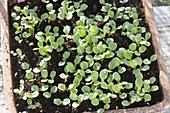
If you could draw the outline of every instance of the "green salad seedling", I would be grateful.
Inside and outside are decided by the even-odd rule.
[[[80,64],[81,69],[84,70],[88,68],[88,63],[84,61],[83,60]]]
[[[108,66],[110,70],[114,70],[113,69],[120,66],[121,62],[121,60],[117,57],[113,58],[109,63]]]
[[[16,51],[17,55],[21,58],[22,58],[23,54],[21,49],[17,48]]]
[[[16,30],[15,33],[16,34],[22,33],[22,27],[19,26],[19,23],[15,22],[14,21],[13,26]]]
[[[16,11],[21,15],[16,15],[16,13],[12,15],[14,19],[21,20],[19,23],[15,22],[13,24],[14,28],[16,29],[15,34],[21,34],[23,38],[33,37],[31,36],[34,35],[35,27],[39,25],[40,24],[40,20],[37,15],[36,12],[38,9],[38,8],[36,5],[33,9],[29,9],[29,6],[25,6],[25,7],[21,9],[20,7],[16,6],[14,7],[15,11]],[[25,30],[27,31],[24,31]]]
[[[66,91],[67,89],[66,85],[62,83],[59,83],[58,85],[58,89],[62,91]]]
[[[24,94],[24,85],[25,83],[23,79],[22,78],[19,82],[20,86],[19,84],[19,89],[14,89],[14,93],[16,93],[20,95],[22,98]]]
[[[55,13],[55,11],[53,7],[53,4],[52,3],[48,3],[47,5],[46,3],[46,7],[47,11],[50,11],[47,13],[45,13],[41,15],[41,21],[48,19],[48,23],[50,23],[50,21],[52,21],[56,20],[57,16]]]
[[[39,91],[39,86],[37,85],[33,85],[32,87],[31,85],[31,90],[34,91]]]
[[[70,99],[75,101],[75,99],[76,101],[78,97],[77,94],[73,93],[72,93],[71,92],[69,97]]]
[[[157,60],[157,55],[155,54],[150,57],[150,61],[152,62]]]
[[[149,94],[145,94],[144,96],[144,100],[145,102],[150,101],[151,101],[151,95]]]
[[[103,21],[103,17],[100,15],[96,15],[95,18],[95,20],[99,21],[97,22],[102,22]]]
[[[44,92],[43,95],[45,98],[50,98],[51,96],[52,95],[48,92]]]
[[[147,65],[144,65],[141,69],[143,71],[147,71],[151,68]]]
[[[90,93],[90,89],[91,90],[89,86],[83,86],[81,89],[83,93]]]
[[[26,73],[25,77],[29,80],[30,80],[34,79],[34,73],[30,71],[32,70],[27,70]]]
[[[159,90],[159,87],[157,85],[153,85],[151,88],[152,93],[153,92]]]
[[[61,99],[57,98],[53,100],[53,103],[58,106],[62,104],[62,103]]]
[[[69,102],[71,102],[69,98],[65,98],[63,101],[63,105],[67,105],[71,103]]]
[[[48,70],[44,69],[42,71],[41,69],[41,74],[42,78],[47,79],[48,75]]]
[[[35,104],[33,104],[33,100],[31,99],[27,99],[28,109],[35,109],[41,106],[42,105],[38,102],[35,102]]]
[[[49,85],[42,85],[40,89],[42,92],[43,90],[43,92],[48,90],[49,89]]]
[[[70,54],[70,52],[66,51],[65,51],[62,56],[62,58],[63,56],[62,61],[59,62],[59,66],[62,66],[66,64],[66,60],[69,58]]]
[[[72,64],[74,63],[68,62],[67,63],[67,64],[64,69],[67,74],[70,72],[70,73],[74,73],[76,71],[76,67]]]
[[[130,0],[120,0],[120,3],[126,3]]]
[[[74,60],[74,64],[77,65],[82,61],[80,60],[84,57],[82,56],[77,55],[75,59]]]
[[[66,73],[62,73],[59,75],[61,77],[59,78],[66,79],[70,76],[65,74]]]
[[[73,13],[75,12],[74,6],[70,5],[72,2],[73,1],[68,1],[64,0],[61,4],[62,6],[57,10],[59,11],[58,16],[59,19],[64,20],[64,19],[69,20],[73,17]]]
[[[130,102],[126,100],[124,100],[120,103],[124,106],[125,106],[125,107],[130,105]]]
[[[73,102],[72,105],[73,108],[77,108],[80,104],[77,102]]]
[[[98,106],[99,105],[99,101],[96,97],[95,99],[91,100],[91,104],[94,106]]]
[[[69,35],[71,28],[71,27],[67,25],[66,25],[63,30],[64,34],[65,32],[66,41],[68,41],[68,38],[72,36]]]
[[[19,44],[22,43],[23,39],[22,40],[19,36],[15,36],[15,39]]]
[[[83,3],[84,4],[80,4],[82,3],[82,0],[78,1],[80,2],[74,2],[75,11],[77,12],[77,16],[79,17],[84,16],[84,12],[82,11],[85,11],[88,7],[88,5]]]
[[[29,69],[30,65],[26,62],[25,62],[21,64],[22,69],[27,70]]]
[[[51,1],[47,0],[40,0],[44,3],[49,3]]]
[[[118,71],[121,75],[122,74],[125,72],[126,72],[126,68],[124,67],[119,67]]]

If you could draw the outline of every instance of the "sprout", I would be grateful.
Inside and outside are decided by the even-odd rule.
[[[127,95],[126,93],[122,93],[118,96],[122,99],[124,99],[128,96]]]
[[[63,30],[63,32],[67,35],[70,33],[71,27],[67,25],[66,25]]]
[[[98,72],[97,71],[93,71],[90,76],[92,81],[94,82],[97,81],[97,80],[99,76]]]
[[[41,72],[41,74],[42,78],[46,79],[48,76],[48,71],[45,69],[44,68]]]
[[[99,104],[99,100],[97,99],[93,99],[92,101],[91,99],[91,104],[94,106],[98,106]]]
[[[46,9],[50,12],[46,13],[45,13],[41,15],[41,19],[42,21],[48,19],[48,23],[50,23],[51,19],[53,22],[57,17],[56,13],[55,15],[55,10],[53,8],[53,4],[52,3],[49,3],[46,5]]]
[[[73,108],[76,108],[80,105],[76,102],[73,102],[72,105]]]
[[[125,107],[130,105],[130,102],[126,101],[128,100],[124,100],[120,103],[124,106],[125,106]]]
[[[152,62],[156,60],[157,60],[157,55],[155,54],[150,57],[150,61]]]
[[[132,51],[135,51],[137,47],[138,46],[134,43],[133,43],[129,45],[129,49]]]
[[[43,95],[45,98],[50,98],[51,96],[52,95],[48,92],[44,92]]]
[[[69,62],[67,62],[67,65],[65,67],[65,71],[66,73],[71,72],[69,73],[74,73],[76,70],[75,65],[74,67],[73,63]]]
[[[80,10],[83,11],[87,9],[88,7],[88,5],[84,4],[83,3],[80,7]]]
[[[135,60],[131,60],[130,62],[130,66],[133,68],[137,68],[136,67],[138,64],[139,63]]]
[[[97,26],[90,26],[90,30],[91,34],[95,36],[96,35],[98,34],[99,30]]]
[[[29,69],[30,65],[27,63],[25,62],[21,64],[22,69],[26,70]]]
[[[119,66],[121,62],[119,58],[116,57],[114,58],[109,62],[108,66],[110,70],[111,70]]]
[[[103,17],[100,15],[96,15],[95,18],[98,22],[102,22],[103,21]]]
[[[31,90],[34,91],[39,91],[39,87],[37,85],[33,85],[32,87],[31,85]]]
[[[77,94],[73,93],[71,93],[69,97],[71,100],[77,100],[78,97]]]
[[[84,61],[80,63],[80,66],[82,70],[84,70],[88,68],[88,63]]]
[[[105,110],[102,108],[101,108],[97,110],[97,113],[104,113]]]
[[[118,71],[121,75],[123,73],[126,72],[126,68],[124,67],[120,67]]]
[[[79,64],[81,60],[82,57],[77,55],[74,61],[75,65]]]
[[[80,89],[85,93],[90,93],[90,87],[88,86],[84,86]]]
[[[141,78],[137,78],[135,81],[135,86],[138,87],[142,87],[143,85],[143,80]]]
[[[106,89],[108,89],[108,84],[107,84],[104,82],[100,82],[100,84],[101,88]]]
[[[69,98],[65,98],[63,101],[63,105],[67,105],[70,104],[70,99]]]
[[[17,48],[16,51],[16,52],[20,58],[21,57],[23,56],[22,51],[21,49]]]
[[[53,100],[53,103],[58,106],[62,104],[62,103],[61,99],[57,98]]]
[[[145,94],[144,96],[144,100],[145,102],[150,101],[151,101],[151,95],[149,94]]]
[[[62,91],[66,91],[67,89],[66,85],[62,83],[59,83],[58,85],[58,89]]]
[[[147,48],[145,46],[141,46],[139,49],[139,53],[144,53],[145,52]]]
[[[50,90],[51,93],[56,93],[57,91],[57,86],[52,86]]]
[[[104,81],[108,76],[108,72],[110,72],[106,69],[104,69],[100,71],[100,75],[99,75],[101,79],[101,81],[103,81],[104,83]]]
[[[59,66],[61,66],[65,65],[66,61],[69,57],[70,56],[70,52],[66,51],[65,51],[62,56],[62,58],[63,56],[62,61],[59,62]]]
[[[69,77],[69,76],[63,73],[62,72],[59,76],[61,77],[59,78],[66,79]]]
[[[153,92],[159,90],[159,87],[155,85],[151,87],[151,91]]]
[[[34,73],[29,70],[28,70],[26,74],[26,78],[29,80],[32,80],[34,77]]]
[[[113,42],[110,42],[109,45],[109,49],[112,51],[116,50],[117,46],[117,44]]]
[[[144,71],[146,71],[150,69],[151,68],[147,65],[143,66],[141,70]]]
[[[80,29],[79,32],[79,36],[81,37],[85,37],[86,35],[86,30],[84,29]]]
[[[73,13],[75,12],[74,6],[69,6],[71,2],[72,3],[71,1],[67,2],[68,1],[64,1],[60,4],[63,5],[57,10],[59,11],[58,16],[59,19],[64,20],[64,19],[69,20],[73,17]]]
[[[47,91],[49,89],[49,85],[44,85],[41,87],[41,91]]]
[[[156,79],[155,77],[151,77],[149,80],[151,84],[155,83]]]

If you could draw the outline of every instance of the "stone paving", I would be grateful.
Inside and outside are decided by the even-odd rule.
[[[158,28],[160,40],[162,47],[164,55],[164,58],[167,66],[169,78],[170,81],[170,6],[165,6],[167,7],[156,7],[154,8],[155,16]],[[5,105],[3,90],[3,85],[0,85],[0,112],[3,113],[10,113],[7,109]],[[1,55],[2,57],[1,48],[0,50],[0,84],[3,84],[2,73],[2,62]],[[164,112],[165,113],[170,113],[170,109]],[[1,47],[1,43],[0,45]]]

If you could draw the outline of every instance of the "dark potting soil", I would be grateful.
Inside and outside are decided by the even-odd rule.
[[[80,113],[86,111],[95,111],[104,105],[101,101],[100,106],[94,107],[89,100],[83,101],[79,107],[74,111],[71,106],[57,106],[53,104],[53,99],[56,98],[65,99],[63,98],[69,97],[69,92],[58,92],[53,94],[51,98],[46,100],[43,96],[41,92],[39,97],[35,99],[36,102],[40,102],[42,105],[42,107],[35,110],[29,110],[27,107],[27,103],[20,98],[17,94],[14,94],[15,98],[15,102],[18,112],[25,111],[29,113]],[[23,7],[28,4],[32,9],[35,5],[39,7],[39,10],[37,11],[38,17],[46,11],[45,4],[43,4],[38,0],[26,0],[26,2],[18,4],[9,5],[9,12],[10,34],[10,46],[11,50],[16,50],[14,49],[20,48],[25,56],[22,62],[24,61],[29,63],[31,67],[36,67],[40,61],[41,57],[40,57],[38,52],[32,50],[37,47],[37,40],[33,37],[27,38],[29,39],[24,39],[22,43],[20,44],[17,43],[14,38],[15,36],[15,30],[12,25],[13,24],[13,20],[11,16],[11,12],[14,12],[13,7],[16,5]],[[162,101],[163,97],[161,87],[159,84],[159,72],[157,60],[150,65],[150,70],[143,72],[144,79],[150,78],[151,76],[156,77],[157,81],[153,84],[160,86],[159,90],[155,92],[151,93],[152,99],[150,102],[146,102],[142,101],[138,103],[135,103],[125,108],[139,107],[143,106],[152,105]],[[73,62],[77,53],[74,51],[70,50],[71,47],[75,47],[75,43],[71,40],[70,40],[64,44],[64,49],[61,53],[53,52],[51,53],[52,59],[48,63],[47,69],[50,71],[55,70],[58,75],[64,71],[63,67],[58,66],[59,61],[62,59],[62,55],[65,50],[69,50],[71,54],[67,61]],[[20,79],[25,79],[25,72],[21,69],[20,62],[20,58],[11,56],[11,60],[13,84],[13,89],[18,88]],[[145,19],[144,10],[142,5],[141,0],[130,0],[125,6],[136,7],[139,14],[139,18],[142,18],[142,21],[140,21],[140,26],[143,26],[147,28],[147,31],[150,31],[146,20]],[[88,8],[85,12],[85,16],[93,18],[95,14],[100,14],[101,5],[99,4],[98,0],[84,0],[84,2],[88,4]],[[127,49],[132,40],[122,37],[120,34],[121,31],[117,31],[112,37],[119,47],[123,47]],[[72,26],[74,29],[77,18],[76,16],[70,21],[63,21],[57,20],[50,23],[53,26],[58,25],[62,33],[63,26],[68,25]],[[126,81],[134,83],[135,78],[132,74],[132,69],[126,65],[127,71],[121,75],[122,81]],[[112,99],[110,105],[111,105],[110,109],[124,108],[121,103],[121,98],[115,98],[117,99]],[[141,55],[142,59],[148,58],[155,53],[152,45]],[[35,32],[44,31],[45,26],[49,24],[44,22],[38,27],[37,27]],[[63,83],[65,82],[58,76],[56,76],[54,84]],[[106,67],[110,60],[105,60],[100,62],[102,66],[102,69]],[[28,90],[33,83],[26,81],[25,85],[25,89]],[[111,3],[111,2],[115,2],[117,7],[123,4],[119,4],[118,0],[105,0]],[[40,78],[37,77],[33,84],[41,85]],[[71,76],[65,84],[68,86],[74,80]],[[54,3],[55,9],[58,9],[62,0],[59,0],[60,3]],[[121,20],[116,23],[116,24],[120,25],[125,21]],[[80,84],[79,88],[83,87]],[[77,1],[79,0],[74,0]]]

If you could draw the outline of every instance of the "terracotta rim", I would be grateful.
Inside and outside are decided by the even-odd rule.
[[[145,12],[146,19],[149,25],[150,30],[152,35],[152,42],[156,53],[158,57],[159,72],[160,74],[159,76],[160,80],[160,84],[162,87],[164,97],[163,101],[157,104],[149,106],[133,108],[125,109],[111,110],[105,112],[107,113],[116,113],[114,112],[123,113],[127,113],[125,112],[132,113],[158,113],[162,112],[167,109],[170,108],[170,87],[168,79],[168,76],[165,63],[163,56],[161,47],[158,35],[158,32],[157,27],[155,21],[152,5],[150,0],[141,0],[143,3],[144,8]],[[9,110],[13,113],[17,113],[14,100],[13,89],[12,83],[11,66],[10,52],[9,41],[9,32],[8,13],[8,4],[7,0],[1,0],[0,3],[0,10],[2,15],[0,15],[1,21],[2,19],[1,26],[1,35],[2,39],[1,40],[2,44],[3,58],[2,57],[3,65],[3,74],[4,80],[5,98],[6,104]]]

